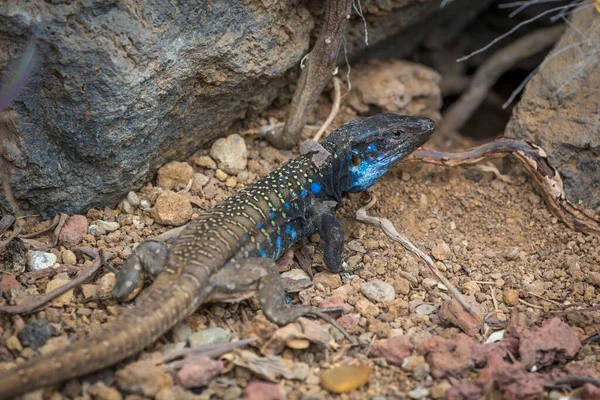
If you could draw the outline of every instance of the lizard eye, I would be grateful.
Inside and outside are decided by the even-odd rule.
[[[403,130],[399,129],[395,131],[394,131],[393,135],[396,137],[399,137],[404,134]]]
[[[352,164],[355,168],[356,167],[360,164],[361,161],[359,156],[355,154],[352,154]]]

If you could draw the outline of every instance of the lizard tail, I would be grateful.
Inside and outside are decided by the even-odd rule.
[[[161,274],[150,288],[143,292],[138,299],[135,307],[117,318],[114,322],[94,333],[87,338],[67,347],[24,363],[0,377],[0,400],[10,399],[16,395],[89,373],[111,365],[137,353],[156,340],[170,329],[180,320],[194,311],[201,303],[203,296],[199,296],[200,288],[197,281],[184,279],[176,280],[165,274]]]

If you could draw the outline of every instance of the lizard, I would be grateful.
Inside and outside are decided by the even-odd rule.
[[[125,263],[125,273],[134,274],[143,267],[157,274],[153,283],[139,295],[134,306],[87,337],[54,352],[25,362],[0,376],[0,399],[5,399],[108,367],[140,352],[193,312],[213,293],[233,293],[255,289],[264,315],[276,325],[285,325],[302,316],[310,316],[328,319],[324,309],[307,305],[290,306],[285,303],[285,293],[275,260],[294,244],[316,232],[320,233],[326,269],[337,274],[343,270],[344,237],[341,222],[335,217],[344,194],[362,192],[374,184],[394,165],[425,143],[435,131],[435,123],[428,118],[385,114],[378,114],[367,118],[359,118],[343,125],[321,142],[305,146],[302,154],[236,194],[206,211],[188,225],[168,248],[160,242],[146,241],[139,245]],[[127,297],[136,285],[128,283],[116,290],[122,297]]]

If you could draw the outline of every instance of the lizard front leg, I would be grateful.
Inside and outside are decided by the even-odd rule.
[[[149,240],[144,242],[138,246],[128,258],[123,266],[117,274],[115,286],[112,292],[112,297],[121,301],[129,301],[136,297],[142,289],[145,275],[145,273],[155,276],[163,270],[167,263],[168,249],[163,243]]]
[[[321,238],[324,255],[323,259],[326,269],[333,273],[339,273],[343,271],[342,258],[344,246],[344,236],[342,227],[340,221],[336,218],[335,210],[337,203],[334,201],[320,201],[315,199],[314,209],[316,213],[315,217],[317,221],[317,229]]]

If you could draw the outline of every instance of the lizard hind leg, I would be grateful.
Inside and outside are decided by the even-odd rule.
[[[280,326],[288,324],[303,316],[311,316],[323,319],[341,332],[349,341],[353,342],[352,337],[332,318],[326,313],[331,312],[341,312],[341,308],[336,307],[326,309],[310,306],[288,306],[285,301],[285,291],[276,262],[268,258],[251,258],[240,260],[224,269],[211,280],[216,290],[227,290],[233,292],[236,285],[239,290],[247,290],[250,283],[258,286],[258,298],[265,315],[270,321]],[[233,274],[231,270],[237,270],[238,274]],[[228,279],[223,279],[226,275]]]
[[[156,241],[145,241],[136,248],[128,258],[123,266],[117,274],[114,288],[112,292],[112,297],[121,301],[129,301],[136,297],[142,289],[146,272],[155,277],[163,270],[167,263],[168,249],[163,243]]]

